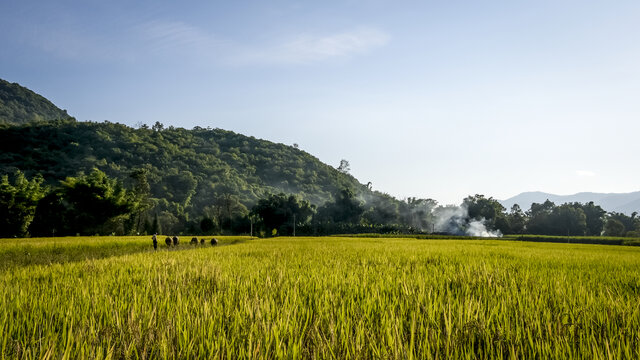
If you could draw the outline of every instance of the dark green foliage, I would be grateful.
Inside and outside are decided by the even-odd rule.
[[[609,224],[610,220],[615,220],[621,224],[614,223],[612,222],[609,226],[608,230],[616,232],[621,234],[621,236],[633,236],[638,231],[640,231],[640,218],[638,218],[636,212],[632,213],[631,216],[626,215],[622,213],[613,212],[608,214],[607,219],[608,217],[607,224]],[[607,227],[605,224],[605,234],[607,231]]]
[[[319,209],[318,216],[321,220],[326,222],[356,224],[360,223],[361,217],[365,210],[362,201],[356,198],[354,192],[348,188],[344,188],[335,196],[335,200],[327,203]],[[379,212],[385,211],[382,208]]]
[[[162,233],[162,231],[158,220],[158,216],[157,213],[154,213],[153,224],[152,222],[150,230],[146,233],[156,234],[158,234]]]
[[[10,181],[8,175],[4,175],[0,180],[0,237],[9,237],[24,236],[28,235],[27,229],[33,220],[38,202],[44,196],[46,189],[41,186],[43,179],[39,175],[28,181],[21,172],[17,172],[13,177],[13,181]]]
[[[484,219],[486,228],[491,231],[495,230],[499,230],[503,233],[509,233],[510,231],[509,224],[506,217],[505,211],[506,209],[496,200],[491,197],[487,198],[483,195],[477,194],[474,196],[469,196],[463,200],[463,206],[467,208],[469,218],[472,219],[481,221]]]
[[[70,222],[71,219],[68,216],[66,206],[61,191],[57,190],[49,193],[38,203],[36,210],[36,215],[29,228],[29,232],[34,236],[54,236],[58,234],[75,234],[74,231],[76,224]]]
[[[531,205],[530,210],[526,213],[529,219],[527,225],[527,232],[531,234],[541,234],[546,235],[550,234],[550,217],[552,212],[555,207],[554,203],[548,200],[547,200],[542,204],[534,203]]]
[[[597,236],[601,234],[604,225],[604,221],[606,213],[599,205],[595,205],[593,201],[583,204],[575,202],[570,204],[573,207],[577,209],[581,209],[585,215],[586,235]]]
[[[530,209],[527,213],[529,217],[527,228],[527,232],[531,234],[552,235],[577,235],[581,236],[586,234],[588,230],[586,221],[587,217],[582,209],[583,205],[579,203],[569,203],[557,206],[552,202],[548,200],[544,204],[533,203]],[[598,231],[595,227],[591,231]],[[588,203],[585,207],[589,208]]]
[[[0,124],[23,124],[35,121],[43,121],[61,119],[68,119],[70,117],[65,110],[61,110],[48,100],[32,91],[15,83],[10,83],[4,80],[0,79]]]
[[[134,228],[136,234],[145,233],[150,233],[154,234],[159,233],[148,228],[149,218],[147,215],[147,211],[153,206],[153,204],[150,198],[150,186],[147,179],[148,175],[148,169],[138,169],[131,172],[129,180],[134,183],[131,186],[134,199],[136,203],[136,213],[131,216],[129,220],[128,228]],[[156,225],[151,224],[152,229],[153,228],[157,227],[157,215],[153,217],[156,222]]]
[[[0,175],[22,169],[29,177],[41,173],[47,183],[54,185],[64,179],[96,168],[136,189],[138,201],[153,207],[140,207],[141,214],[150,218],[155,211],[165,231],[173,229],[205,215],[215,219],[223,229],[228,229],[234,216],[244,217],[254,204],[269,193],[294,193],[313,204],[322,205],[341,189],[350,188],[359,193],[370,191],[350,175],[340,172],[299,149],[218,129],[196,128],[192,130],[154,126],[155,130],[142,128],[134,129],[120,124],[65,121],[53,122],[0,128]],[[144,221],[134,221],[139,232]]]
[[[586,226],[586,216],[580,207],[575,207],[570,204],[564,204],[553,209],[551,218],[552,220],[552,225],[551,235],[555,235],[566,234],[567,236],[574,235],[585,235],[587,227]]]
[[[62,194],[68,205],[67,211],[73,222],[80,226],[81,234],[105,233],[104,221],[111,221],[121,216],[127,216],[137,207],[134,198],[123,189],[122,184],[113,179],[109,179],[106,174],[98,170],[94,170],[89,175],[77,178],[68,178],[62,182]]]
[[[604,231],[604,235],[606,236],[610,236],[617,237],[624,236],[625,232],[625,228],[624,224],[620,221],[616,219],[612,218],[609,218],[605,224]]]
[[[269,195],[267,198],[259,200],[252,210],[252,215],[256,215],[261,219],[266,234],[290,235],[293,233],[294,224],[308,224],[312,216],[315,212],[315,207],[308,202],[293,195],[286,195],[281,193],[276,195]],[[272,231],[276,230],[275,234]]]
[[[132,231],[126,228],[127,220],[137,212],[138,205],[134,194],[125,190],[120,182],[110,178],[102,171],[94,170],[88,175],[76,178],[70,177],[61,182],[60,186],[44,198],[40,203],[36,212],[36,217],[31,228],[34,235],[46,236],[54,234],[63,235],[70,235],[78,233],[82,235],[105,234],[116,233],[121,235]]]
[[[527,219],[526,216],[518,204],[514,204],[511,209],[511,212],[507,215],[507,219],[510,227],[510,233],[515,234],[522,234],[525,232]]]
[[[347,216],[354,216],[357,224],[358,217],[357,216],[360,211],[361,206],[363,209],[362,216],[365,223],[370,224],[398,224],[399,220],[400,208],[401,203],[396,202],[394,198],[387,194],[378,194],[378,196],[372,196],[363,204],[354,199],[349,200],[345,198],[345,194],[342,192],[338,198],[342,200],[341,202],[337,202],[335,205],[347,207],[338,213],[343,213],[348,212],[352,214]]]
[[[200,228],[202,233],[205,234],[212,234],[216,227],[214,221],[210,218],[203,218],[200,223]]]

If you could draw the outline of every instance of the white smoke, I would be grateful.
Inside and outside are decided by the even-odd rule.
[[[434,231],[448,233],[459,235],[464,235],[464,226],[468,217],[468,212],[465,208],[449,205],[447,206],[440,206],[434,209],[433,213],[434,217]]]
[[[484,224],[485,220],[483,217],[481,220],[474,220],[469,223],[466,232],[469,236],[484,237],[502,237],[502,233],[498,230],[494,231],[489,231]]]
[[[479,220],[469,218],[468,209],[464,206],[453,206],[440,206],[433,210],[434,222],[434,226],[433,228],[435,232],[446,233],[456,235],[460,235],[480,237],[502,237],[502,234],[499,230],[493,231],[488,230],[485,224],[486,220],[483,218]]]

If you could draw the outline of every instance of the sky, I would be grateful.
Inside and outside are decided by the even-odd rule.
[[[160,122],[168,126],[221,128],[284,144],[296,144],[325,163],[338,167],[341,159],[349,160],[352,174],[363,183],[372,182],[373,189],[399,197],[435,198],[442,204],[459,204],[464,197],[477,193],[503,200],[528,190],[570,195],[577,192],[627,192],[640,190],[640,27],[640,1],[546,1],[397,1],[377,0],[310,1],[277,0],[271,1],[62,0],[58,1],[4,0],[0,4],[0,78],[21,84],[43,95],[81,121],[110,121],[135,126]]]

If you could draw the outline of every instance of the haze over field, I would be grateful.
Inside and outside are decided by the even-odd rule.
[[[443,203],[459,203],[466,195],[479,193],[503,200],[527,190],[569,195],[582,191],[617,193],[637,191],[640,171],[633,160],[640,153],[639,132],[640,46],[636,40],[640,32],[640,4],[636,1],[539,1],[526,4],[509,2],[395,2],[382,0],[305,3],[293,1],[261,2],[191,2],[187,5],[166,1],[127,2],[67,1],[60,3],[9,0],[0,3],[0,78],[19,83],[45,96],[80,120],[109,121],[132,125],[159,122],[180,127],[217,127],[287,144],[300,143],[300,148],[335,166],[344,158],[351,162],[351,173],[363,183],[372,182],[373,188],[397,196],[431,197]]]

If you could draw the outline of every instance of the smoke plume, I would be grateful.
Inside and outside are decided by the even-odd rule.
[[[433,231],[440,233],[445,233],[455,235],[482,237],[502,237],[502,233],[498,230],[494,231],[487,229],[484,218],[480,219],[470,219],[466,206],[450,206],[439,206],[433,210],[434,222]]]

